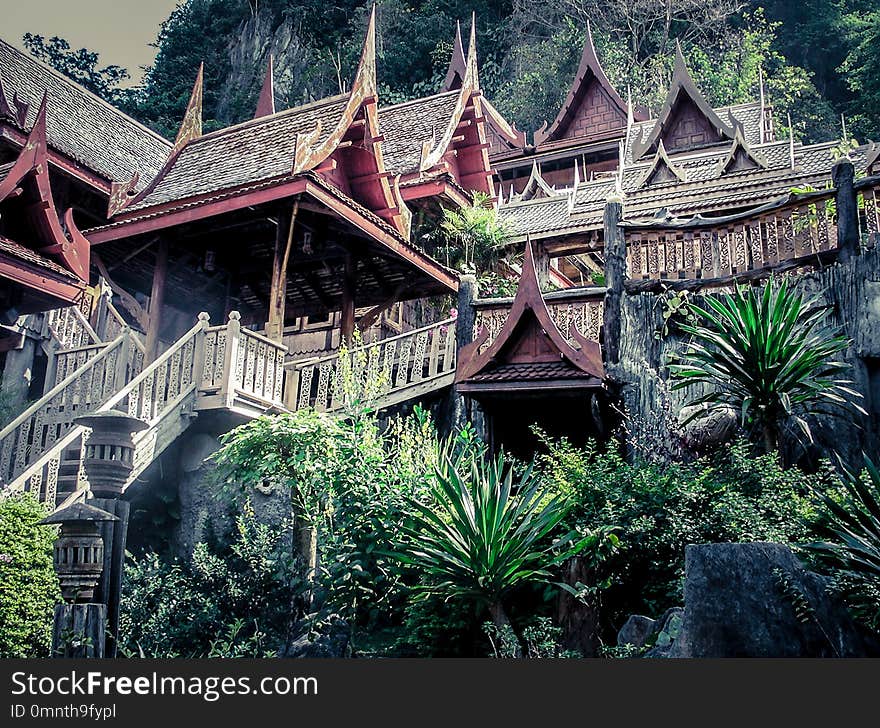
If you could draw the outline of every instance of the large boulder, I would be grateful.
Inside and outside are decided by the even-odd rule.
[[[668,652],[669,657],[850,657],[880,655],[880,644],[857,626],[844,606],[829,593],[827,577],[805,570],[787,546],[771,543],[722,544],[689,545],[686,550],[685,604],[681,630]]]

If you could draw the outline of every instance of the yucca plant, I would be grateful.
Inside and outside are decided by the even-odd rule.
[[[837,569],[867,576],[880,581],[880,469],[866,456],[865,468],[868,478],[866,482],[862,473],[851,470],[841,463],[841,480],[845,495],[839,502],[823,492],[816,492],[825,508],[825,518],[820,530],[826,540],[806,546],[826,563]]]
[[[497,459],[469,458],[446,461],[436,472],[428,503],[412,502],[413,515],[403,529],[401,546],[394,556],[404,563],[416,567],[427,577],[417,588],[423,592],[475,600],[486,605],[495,624],[503,632],[510,633],[510,622],[503,603],[504,597],[515,587],[527,582],[548,582],[552,580],[551,568],[584,549],[599,536],[580,537],[573,532],[556,539],[551,537],[568,513],[570,503],[560,496],[549,497],[529,467],[514,485],[512,469],[501,454]]]
[[[674,381],[670,389],[676,391],[697,383],[709,386],[709,392],[692,400],[689,405],[698,405],[683,425],[713,410],[731,410],[739,415],[743,425],[761,434],[768,453],[778,449],[781,434],[788,423],[795,423],[810,442],[812,438],[806,414],[840,414],[842,408],[851,407],[865,415],[864,410],[852,401],[862,397],[840,373],[849,366],[835,359],[851,342],[839,331],[824,324],[829,307],[818,305],[790,288],[786,277],[778,283],[772,280],[761,289],[739,285],[735,292],[719,298],[705,297],[705,307],[689,302],[690,311],[696,314],[697,323],[680,323],[680,329],[692,336],[681,362],[668,365]]]

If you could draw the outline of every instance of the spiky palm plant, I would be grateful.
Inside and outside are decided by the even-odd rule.
[[[826,541],[814,543],[807,546],[825,562],[835,568],[868,576],[880,581],[880,472],[874,462],[865,457],[865,470],[868,476],[868,483],[863,478],[862,473],[853,471],[841,464],[844,497],[839,502],[823,492],[816,493],[824,505],[826,518],[820,530]]]
[[[509,236],[509,230],[499,218],[495,209],[488,204],[488,196],[482,193],[475,193],[472,204],[459,210],[444,209],[441,228],[447,239],[446,253],[447,265],[454,265],[464,273],[489,273],[501,256],[503,247]],[[460,250],[451,250],[447,242],[451,241],[460,246]]]
[[[751,426],[761,433],[767,452],[778,450],[780,437],[787,423],[794,422],[810,442],[813,438],[805,415],[823,413],[840,415],[840,408],[852,407],[864,414],[864,410],[853,401],[862,397],[840,374],[848,365],[835,359],[850,343],[846,336],[824,324],[829,307],[817,305],[789,287],[787,277],[780,282],[769,281],[762,290],[747,286],[738,286],[735,292],[719,298],[707,297],[705,307],[690,302],[689,309],[698,316],[695,324],[682,323],[679,328],[692,336],[682,362],[668,365],[675,381],[670,388],[675,391],[697,384],[709,386],[709,392],[692,400],[689,404],[699,405],[683,424],[713,410],[732,410],[740,416],[743,426]]]
[[[512,469],[501,454],[497,459],[469,458],[453,461],[448,459],[436,472],[429,503],[412,502],[413,516],[403,529],[401,546],[394,556],[404,563],[415,567],[428,577],[418,588],[424,592],[476,600],[486,605],[495,624],[502,630],[510,631],[510,622],[503,604],[504,597],[515,587],[526,582],[546,582],[551,580],[551,568],[586,548],[598,536],[576,537],[573,532],[554,541],[551,536],[570,510],[568,501],[560,497],[548,497],[529,467],[515,486]]]

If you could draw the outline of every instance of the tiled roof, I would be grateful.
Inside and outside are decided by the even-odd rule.
[[[832,143],[795,147],[796,169],[790,169],[790,143],[786,140],[751,148],[768,167],[734,171],[719,176],[718,168],[726,156],[729,146],[697,154],[682,154],[673,156],[676,166],[685,174],[685,181],[672,180],[666,183],[642,186],[645,174],[650,167],[652,159],[624,169],[622,188],[625,194],[624,211],[628,218],[646,217],[663,208],[673,215],[704,213],[764,203],[783,196],[793,188],[809,184],[817,186],[830,178],[833,162]],[[581,184],[578,188],[574,206],[570,213],[567,198],[514,203],[501,207],[500,216],[513,228],[515,237],[532,236],[536,237],[590,230],[601,226],[605,201],[615,192],[615,181],[612,177]],[[865,151],[858,150],[852,154],[857,171],[865,167]]]
[[[80,279],[72,273],[57,263],[41,255],[35,251],[19,244],[4,237],[0,236],[0,255],[8,255],[21,261],[43,269],[53,274],[75,282],[80,282]]]
[[[124,209],[123,214],[177,201],[181,201],[288,175],[293,172],[297,135],[312,132],[320,122],[320,133],[311,145],[320,145],[331,135],[341,118],[348,102],[346,94],[280,112],[272,116],[263,117],[205,135],[188,143],[150,191],[141,199]]]
[[[452,91],[379,109],[379,123],[380,131],[384,137],[383,154],[386,169],[394,174],[402,174],[418,170],[423,146],[426,141],[433,146],[443,136],[456,105],[459,95],[459,91]]]
[[[470,377],[468,381],[473,383],[482,382],[541,381],[556,379],[581,379],[596,380],[593,376],[582,371],[564,360],[549,362],[525,363],[504,363],[496,365]]]
[[[163,165],[171,148],[170,143],[109,104],[49,67],[0,40],[0,76],[10,102],[14,93],[30,105],[25,132],[32,126],[44,92],[48,94],[47,137],[51,147],[109,181],[128,181],[139,168],[142,181],[153,177]]]

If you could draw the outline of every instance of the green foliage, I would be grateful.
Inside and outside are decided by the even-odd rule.
[[[54,605],[61,601],[59,586],[52,564],[52,551],[56,533],[53,527],[37,525],[47,514],[46,509],[29,494],[18,494],[5,497],[0,502],[0,658],[48,657],[50,648]]]
[[[292,602],[302,585],[296,577],[290,555],[288,527],[274,528],[256,521],[252,509],[247,504],[237,518],[234,536],[230,544],[210,546],[204,543],[197,544],[190,561],[165,562],[155,553],[149,552],[139,558],[129,557],[126,565],[120,616],[120,648],[124,655],[152,657],[262,657],[273,653],[285,637]]]
[[[595,529],[618,526],[619,549],[598,565],[595,581],[609,580],[609,588],[602,590],[600,615],[607,639],[612,642],[617,630],[631,613],[656,615],[681,602],[686,544],[746,541],[801,542],[809,536],[808,523],[817,515],[809,494],[812,489],[826,491],[835,481],[829,465],[811,476],[795,468],[784,470],[774,455],[756,455],[752,446],[739,441],[718,454],[687,463],[658,464],[645,461],[627,463],[614,448],[602,449],[592,445],[580,450],[564,440],[542,438],[549,450],[539,461],[540,473],[553,491],[561,493],[575,504],[566,522],[568,526]]]
[[[445,263],[465,273],[490,272],[500,258],[505,244],[509,238],[510,232],[493,207],[489,205],[487,195],[475,192],[472,204],[459,210],[444,208],[441,229],[445,239]]]
[[[542,483],[527,469],[514,487],[513,470],[501,454],[497,459],[448,460],[438,468],[430,489],[430,501],[425,504],[412,500],[411,520],[403,525],[401,548],[395,555],[401,562],[415,567],[430,578],[416,586],[419,591],[474,600],[492,606],[500,604],[504,596],[520,584],[552,580],[551,568],[596,542],[593,534],[584,537],[572,532],[554,540],[552,536],[568,512],[570,505],[564,497],[549,497]]]
[[[125,101],[128,92],[118,87],[120,83],[130,78],[128,71],[118,65],[99,66],[99,54],[84,48],[74,50],[66,40],[58,37],[52,37],[47,40],[40,35],[25,32],[22,42],[32,55],[46,63],[110,103],[119,105]]]
[[[784,426],[793,421],[809,440],[813,439],[805,416],[820,412],[836,414],[847,404],[864,413],[852,400],[861,397],[839,373],[848,366],[833,359],[851,343],[844,335],[824,325],[830,307],[817,305],[789,287],[787,277],[780,282],[769,281],[762,290],[738,285],[735,294],[705,298],[705,307],[692,303],[688,306],[701,319],[697,325],[681,324],[680,328],[693,337],[687,348],[683,363],[671,363],[669,368],[674,380],[670,390],[680,390],[695,384],[706,385],[710,391],[691,400],[690,405],[699,405],[685,423],[712,411],[735,412],[745,426],[753,426],[763,437],[767,451],[776,450]]]
[[[523,656],[529,659],[570,658],[577,658],[581,657],[580,653],[565,650],[559,646],[563,631],[555,625],[549,617],[537,617],[522,629],[522,634],[524,646]],[[510,645],[515,643],[516,637],[509,625],[501,627],[487,621],[483,626],[483,630],[489,641],[491,651],[489,657],[500,658],[510,658],[518,656],[510,649]]]

